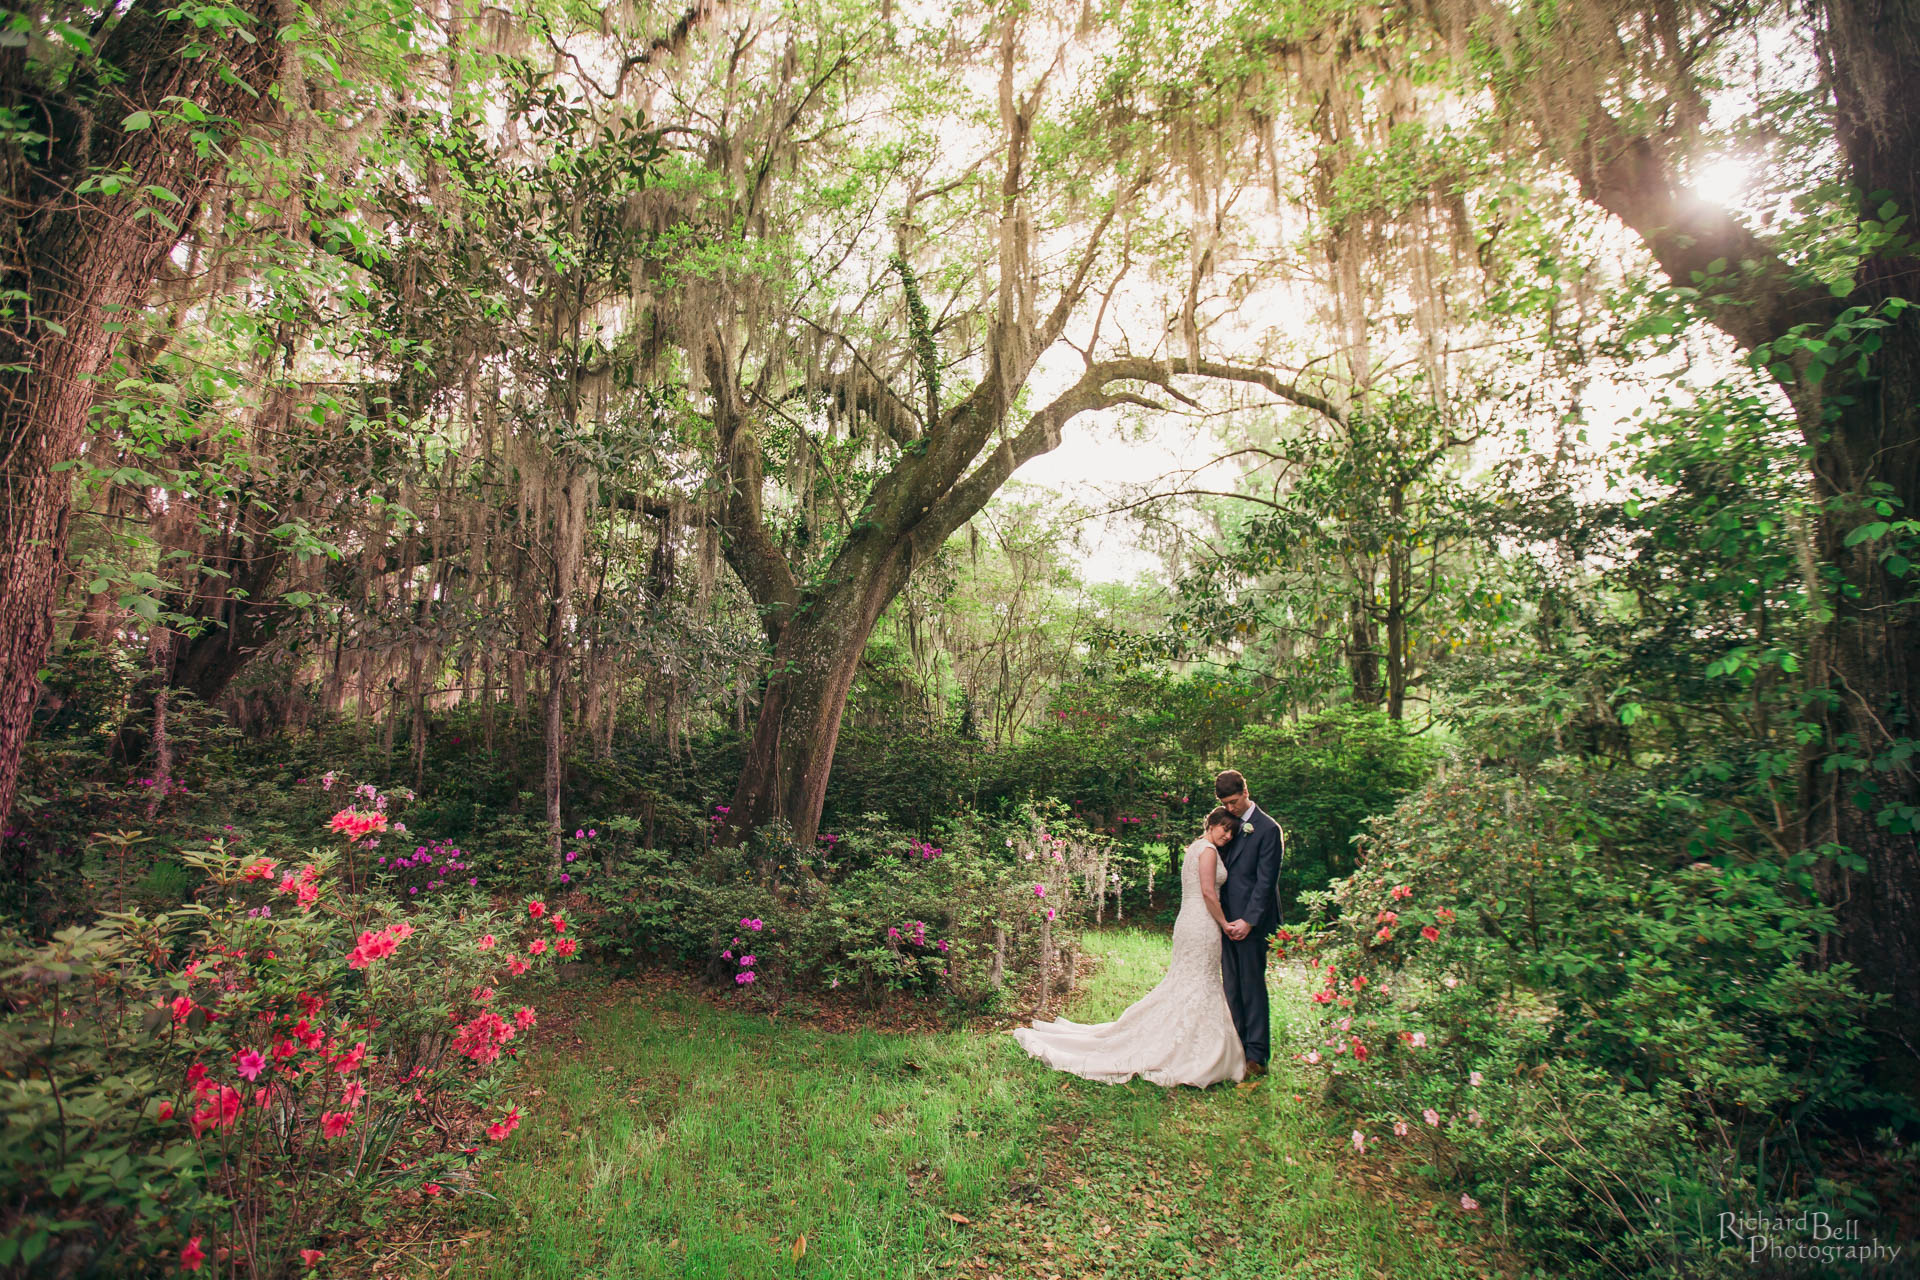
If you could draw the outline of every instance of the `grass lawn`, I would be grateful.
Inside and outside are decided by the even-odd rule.
[[[1451,1207],[1374,1175],[1343,1147],[1344,1132],[1285,1061],[1259,1086],[1166,1090],[1141,1082],[1107,1087],[1044,1070],[1006,1036],[963,1030],[924,1034],[842,1033],[720,1008],[679,992],[648,993],[623,984],[562,1041],[550,1040],[529,1068],[537,1097],[507,1159],[493,1166],[484,1185],[498,1203],[477,1202],[465,1243],[394,1259],[421,1272],[503,1278],[756,1277],[1143,1277],[1438,1278],[1500,1274],[1470,1243],[1482,1230]],[[1168,949],[1164,935],[1114,931],[1091,939],[1101,967],[1078,995],[1072,1016],[1093,1022],[1113,1016],[1161,977]],[[1276,970],[1276,1044],[1293,1041],[1305,985]]]

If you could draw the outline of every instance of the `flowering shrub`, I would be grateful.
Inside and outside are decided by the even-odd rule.
[[[1711,1225],[1717,1211],[1775,1200],[1781,1189],[1762,1185],[1756,1154],[1760,1141],[1794,1140],[1791,1117],[1817,1101],[1832,1107],[1862,1100],[1865,1006],[1846,965],[1815,971],[1801,963],[1830,924],[1826,910],[1796,893],[1781,866],[1762,860],[1694,863],[1676,870],[1635,859],[1596,838],[1607,829],[1581,799],[1470,771],[1431,785],[1373,824],[1359,871],[1311,900],[1318,929],[1312,1000],[1321,1025],[1301,1056],[1362,1119],[1364,1140],[1405,1145],[1465,1189],[1464,1203],[1497,1205],[1528,1246],[1564,1259],[1592,1258],[1593,1273],[1701,1274],[1721,1248]]]
[[[539,1021],[513,980],[578,947],[570,922],[536,903],[517,915],[423,909],[400,916],[391,904],[344,892],[341,853],[317,852],[296,866],[218,849],[191,858],[207,882],[199,902],[150,918],[132,912],[61,933],[45,946],[6,945],[0,963],[9,1016],[0,1026],[0,1153],[10,1188],[2,1234],[23,1241],[21,1259],[59,1255],[62,1269],[124,1274],[207,1265],[250,1277],[296,1273],[325,1255],[334,1232],[391,1201],[455,1191],[470,1184],[474,1165],[518,1126],[518,1111],[503,1099],[503,1071]],[[342,821],[333,827],[355,842],[379,825]]]
[[[618,857],[612,874],[587,892],[607,912],[600,923],[609,952],[703,966],[710,981],[747,999],[768,999],[790,990],[852,991],[874,1001],[891,992],[936,996],[976,1005],[998,998],[994,975],[1013,976],[1037,963],[1042,937],[1057,949],[1070,941],[1070,926],[1116,907],[1113,886],[1114,843],[1058,818],[1043,821],[1029,812],[1008,825],[970,817],[951,825],[938,844],[901,835],[876,819],[850,825],[829,845],[804,853],[772,831],[746,849],[708,848],[690,863],[662,851],[642,849]]]
[[[477,888],[481,883],[471,856],[460,848],[447,842],[434,841],[413,847],[411,852],[379,857],[377,864],[392,893],[401,899],[417,899],[450,890]]]

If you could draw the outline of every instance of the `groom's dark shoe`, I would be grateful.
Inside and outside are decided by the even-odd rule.
[[[1247,1079],[1257,1079],[1266,1076],[1268,1072],[1268,1067],[1266,1063],[1261,1061],[1254,1061],[1247,1064],[1246,1075]]]

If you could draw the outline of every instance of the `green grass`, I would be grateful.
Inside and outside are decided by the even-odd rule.
[[[1456,1242],[1475,1231],[1450,1210],[1360,1185],[1340,1156],[1341,1131],[1284,1063],[1259,1087],[1166,1090],[1141,1082],[1107,1087],[1044,1070],[1006,1036],[961,1030],[934,1034],[831,1033],[726,1010],[677,994],[646,995],[627,989],[579,1027],[580,1044],[549,1044],[532,1065],[530,1086],[545,1091],[485,1187],[496,1196],[453,1269],[461,1277],[1053,1277],[1466,1277],[1490,1272]],[[1103,965],[1075,1002],[1075,1018],[1110,1018],[1160,978],[1167,958],[1163,935],[1112,931],[1093,939]],[[1276,1043],[1293,1038],[1303,986],[1277,978]],[[796,1263],[792,1245],[804,1232],[807,1253]]]

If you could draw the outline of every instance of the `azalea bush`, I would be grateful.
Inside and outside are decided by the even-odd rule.
[[[1431,784],[1370,825],[1359,870],[1309,901],[1314,905],[1313,1006],[1321,1018],[1317,1039],[1299,1055],[1356,1115],[1355,1146],[1401,1145],[1458,1188],[1467,1211],[1491,1211],[1532,1248],[1635,1274],[1696,1274],[1714,1264],[1721,1247],[1711,1225],[1720,1210],[1788,1200],[1807,1189],[1786,1161],[1763,1162],[1763,1151],[1801,1146],[1815,1138],[1820,1114],[1866,1104],[1867,1001],[1846,965],[1817,968],[1807,963],[1831,925],[1830,912],[1797,885],[1793,864],[1764,858],[1654,859],[1571,782],[1466,771]]]
[[[792,991],[848,991],[873,1000],[900,993],[977,1005],[997,999],[1001,984],[1039,964],[1041,947],[1070,948],[1074,928],[1115,917],[1124,872],[1135,872],[1120,843],[1043,809],[1027,807],[1005,821],[970,814],[944,825],[936,840],[900,831],[877,814],[821,837],[813,849],[799,849],[774,825],[739,849],[709,848],[693,858],[615,843],[609,872],[585,890],[601,911],[597,924],[602,950],[626,959],[690,965],[742,999],[770,1000]],[[631,823],[616,818],[603,824],[610,833],[625,832]]]
[[[382,827],[382,809],[347,807],[331,823],[344,842],[291,863],[217,848],[188,858],[204,881],[198,900],[156,915],[117,913],[34,946],[9,938],[0,954],[0,983],[10,1016],[0,1020],[0,1165],[7,1181],[0,1263],[54,1274],[216,1270],[253,1277],[295,1274],[318,1265],[337,1239],[408,1206],[472,1188],[475,1167],[519,1125],[519,1112],[505,1092],[507,1069],[539,1024],[529,991],[544,971],[579,947],[573,922],[539,901],[499,912],[469,892],[407,909],[381,894],[352,894],[349,868],[368,865],[361,843]]]

